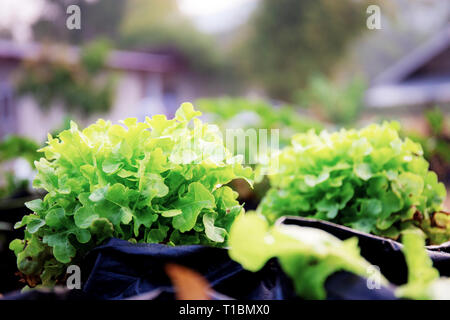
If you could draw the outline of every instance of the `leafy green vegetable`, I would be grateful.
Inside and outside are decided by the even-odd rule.
[[[347,125],[355,123],[364,105],[363,99],[366,88],[365,82],[361,78],[356,78],[344,85],[340,85],[332,82],[322,75],[314,75],[309,81],[306,89],[302,90],[297,93],[297,99],[299,104],[312,109],[319,113],[322,118],[330,122],[340,125]]]
[[[425,243],[423,233],[419,230],[407,230],[402,233],[402,242],[404,246],[403,250],[408,268],[408,283],[396,289],[396,296],[415,299],[450,299],[450,278],[439,278],[439,272],[433,266],[432,261],[427,254],[424,245]]]
[[[417,131],[412,128],[403,133],[414,141],[419,143],[423,146],[424,152],[424,156],[430,163],[430,168],[435,171],[440,179],[445,181],[450,178],[450,133],[448,129],[448,121],[449,119],[439,107],[434,107],[434,108],[426,111],[423,115],[426,121],[427,127],[427,133]]]
[[[271,187],[258,209],[272,221],[283,215],[296,215],[327,220],[386,237],[397,238],[401,230],[413,227],[420,228],[425,232],[429,243],[440,243],[450,240],[450,220],[448,214],[441,212],[446,193],[444,185],[438,182],[436,174],[428,170],[428,162],[423,158],[421,146],[407,138],[403,140],[399,137],[397,123],[393,122],[380,125],[374,124],[360,130],[343,130],[333,133],[323,131],[319,134],[311,132],[295,135],[292,139],[292,145],[284,149],[275,159],[279,165],[279,170],[270,175]]]
[[[213,99],[199,99],[196,103],[199,109],[203,111],[212,118],[215,123],[220,123],[223,129],[229,128],[258,129],[280,129],[280,146],[282,147],[289,144],[292,134],[299,132],[305,132],[311,129],[318,131],[323,129],[323,125],[309,117],[300,115],[293,107],[285,105],[277,107],[260,100],[252,100],[241,98],[222,97]]]
[[[229,242],[230,248],[230,257],[241,264],[247,269],[254,272],[262,268],[270,258],[277,257],[283,270],[293,279],[297,294],[301,297],[309,299],[323,299],[327,297],[324,287],[326,279],[332,274],[342,269],[362,276],[367,275],[367,271],[371,265],[360,256],[356,238],[341,241],[330,234],[319,229],[287,225],[278,225],[270,227],[264,217],[256,214],[247,214],[237,218],[231,229]],[[383,285],[388,282],[380,275]]]
[[[42,150],[46,156],[35,163],[38,171],[33,187],[45,189],[48,193],[43,200],[34,200],[26,204],[34,213],[26,216],[16,224],[17,228],[26,226],[25,240],[15,240],[10,246],[17,256],[19,270],[29,276],[38,276],[44,284],[52,285],[57,277],[61,276],[65,265],[79,261],[87,251],[102,243],[105,239],[112,236],[136,242],[178,244],[203,244],[221,246],[226,242],[231,223],[243,210],[237,200],[237,193],[224,185],[237,178],[252,179],[252,168],[243,168],[240,157],[233,157],[225,147],[216,126],[204,124],[197,118],[201,113],[195,110],[191,104],[185,102],[176,113],[175,119],[168,120],[164,115],[156,115],[142,123],[133,118],[122,121],[126,127],[101,120],[81,131],[72,122],[70,129],[61,132],[57,138],[49,136],[47,144]],[[44,276],[51,273],[53,277]]]
[[[242,200],[254,209],[268,189],[268,182],[265,178],[266,166],[272,152],[278,152],[279,149],[289,145],[291,137],[295,132],[305,132],[311,129],[318,131],[324,129],[320,123],[305,115],[300,114],[294,107],[286,105],[276,106],[262,100],[254,100],[236,97],[223,97],[219,98],[207,98],[197,100],[196,104],[201,111],[215,123],[219,123],[225,137],[226,130],[235,130],[236,135],[241,131],[244,136],[248,133],[249,141],[242,144],[236,143],[227,146],[234,155],[240,154],[244,156],[245,162],[255,167],[255,186],[250,190],[246,184],[236,180],[232,187],[238,191]],[[267,135],[264,135],[262,130],[267,130]],[[250,138],[254,132],[254,138]]]
[[[40,158],[40,154],[36,151],[38,148],[38,144],[34,141],[28,138],[16,135],[7,135],[4,139],[0,141],[0,176],[4,177],[0,183],[0,198],[7,198],[13,195],[27,190],[29,183],[28,179],[22,179],[15,176],[13,170],[8,170],[3,167],[2,164],[10,160],[21,158],[25,159],[33,169],[34,167],[34,161]]]
[[[28,138],[16,135],[7,135],[0,143],[0,163],[12,159],[22,157],[26,159],[30,164],[32,166],[34,166],[34,161],[39,159],[40,155],[36,150],[38,149],[39,145],[34,141]]]

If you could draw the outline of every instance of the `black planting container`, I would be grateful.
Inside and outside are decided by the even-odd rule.
[[[323,230],[343,240],[353,237],[358,237],[358,244],[361,250],[361,255],[372,264],[378,266],[385,277],[394,284],[399,285],[403,284],[407,282],[407,265],[403,254],[401,250],[403,245],[396,241],[366,233],[337,224],[331,222],[308,218],[288,216],[280,218],[277,222],[278,224],[295,225],[305,227],[311,227]],[[435,268],[439,270],[441,276],[450,276],[450,241],[440,245],[426,246],[428,254],[432,260]]]

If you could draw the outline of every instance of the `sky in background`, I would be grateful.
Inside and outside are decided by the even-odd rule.
[[[45,0],[28,0],[24,1],[14,0],[0,0],[0,29],[10,29],[15,40],[23,42],[31,39],[32,36],[31,25],[36,22],[43,12],[45,7]]]
[[[196,26],[202,31],[209,33],[214,33],[225,32],[232,29],[240,24],[244,23],[256,7],[259,1],[257,0],[178,0],[179,7],[181,12],[192,18]]]

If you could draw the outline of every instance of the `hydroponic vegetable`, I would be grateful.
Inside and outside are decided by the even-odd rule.
[[[248,185],[237,180],[233,184],[233,188],[238,191],[241,198],[246,204],[247,208],[255,209],[268,189],[268,179],[263,179],[270,154],[288,145],[293,134],[297,132],[305,132],[312,129],[318,132],[323,129],[323,125],[309,117],[298,113],[294,107],[286,105],[275,106],[265,101],[234,97],[222,97],[220,98],[209,98],[196,100],[196,104],[200,110],[205,112],[205,116],[210,117],[212,121],[218,124],[226,136],[226,130],[235,130],[235,135],[247,136],[249,143],[235,143],[229,150],[235,154],[243,154],[245,162],[256,168],[255,173],[255,186],[251,190]],[[260,129],[268,131],[262,135],[263,131],[255,131]]]
[[[286,148],[273,160],[278,162],[279,170],[270,175],[271,188],[266,195],[258,209],[272,221],[283,215],[296,215],[328,220],[366,232],[397,239],[401,230],[413,227],[423,229],[430,244],[437,244],[450,240],[450,216],[442,210],[442,204],[447,192],[443,184],[438,182],[436,174],[428,170],[428,162],[423,158],[421,146],[407,138],[402,140],[398,135],[399,126],[397,122],[379,124],[373,124],[361,130],[343,130],[333,133],[323,131],[319,134],[312,132],[294,135],[291,146]]]
[[[231,129],[235,128],[248,129],[280,129],[279,142],[281,148],[289,144],[291,136],[297,132],[305,132],[313,128],[317,132],[323,129],[323,125],[310,117],[296,112],[295,108],[287,105],[276,107],[262,100],[251,100],[243,98],[221,97],[223,98],[216,98],[200,99],[196,101],[198,108],[206,113],[216,122],[221,124],[222,129]]]
[[[408,268],[408,283],[396,289],[396,294],[400,297],[415,299],[436,299],[440,300],[443,299],[447,300],[450,299],[450,278],[442,277],[440,279],[438,270],[433,267],[433,264],[424,247],[424,238],[423,233],[419,230],[405,230],[402,234],[403,251]]]
[[[62,131],[57,138],[48,137],[48,145],[41,150],[46,154],[36,164],[38,173],[34,182],[34,187],[45,189],[48,193],[43,200],[37,199],[26,204],[34,213],[26,216],[16,224],[16,228],[25,227],[25,240],[14,240],[10,246],[17,256],[18,268],[30,282],[51,285],[65,272],[65,267],[82,259],[85,253],[110,237],[115,237],[133,242],[180,244],[202,244],[222,246],[226,241],[231,223],[243,211],[236,199],[238,195],[225,184],[236,178],[251,179],[252,170],[241,165],[241,157],[233,157],[225,147],[216,126],[204,124],[197,118],[201,113],[195,110],[191,104],[185,103],[178,110],[174,119],[169,120],[163,115],[157,115],[142,122],[130,117],[122,122],[127,127],[100,120],[80,132],[73,121],[69,130]]]
[[[22,158],[29,162],[31,167],[34,167],[34,161],[40,158],[41,155],[36,151],[39,147],[38,143],[28,138],[16,135],[9,135],[0,141],[0,176],[4,177],[0,183],[0,199],[4,198],[8,198],[15,195],[28,193],[28,187],[29,183],[28,179],[19,178],[14,174],[14,170],[9,170],[4,167],[3,164],[11,160]]]
[[[39,147],[38,143],[28,138],[16,135],[9,135],[0,142],[0,163],[7,161],[12,159],[21,157],[25,159],[33,166],[35,160],[39,159],[40,154],[36,151]]]
[[[424,156],[430,163],[431,169],[436,172],[441,181],[450,181],[450,136],[448,118],[439,107],[434,107],[436,108],[424,112],[424,116],[428,129],[426,134],[418,132],[414,128],[403,132],[414,141],[419,143],[423,146],[424,152]]]
[[[326,279],[332,274],[338,271],[345,270],[363,276],[367,276],[368,270],[372,270],[371,265],[360,256],[356,238],[352,238],[342,241],[328,233],[319,229],[289,225],[277,225],[271,227],[264,217],[256,214],[247,214],[238,218],[231,228],[229,241],[230,249],[229,253],[231,258],[242,264],[244,268],[254,272],[262,268],[270,258],[277,257],[283,270],[292,278],[297,293],[300,297],[308,299],[326,299],[326,293],[324,286]],[[380,279],[381,284],[387,284],[387,280],[375,270],[374,276]]]

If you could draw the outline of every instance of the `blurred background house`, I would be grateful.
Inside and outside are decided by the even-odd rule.
[[[382,113],[388,113],[400,116],[406,125],[418,129],[422,132],[426,132],[427,128],[423,116],[424,110],[439,106],[446,113],[450,106],[450,24],[439,31],[429,41],[415,49],[379,75],[373,81],[371,86],[366,93],[366,115],[378,116]]]
[[[114,99],[107,115],[100,113],[92,117],[106,117],[116,122],[121,119],[131,116],[142,117],[156,113],[170,113],[175,110],[183,95],[188,96],[193,93],[188,86],[190,81],[183,81],[183,67],[176,57],[166,54],[154,54],[115,50],[110,52],[107,59],[104,72],[114,72],[120,75],[114,95]],[[40,141],[44,140],[48,132],[60,126],[65,116],[64,106],[60,103],[55,103],[48,109],[44,110],[38,106],[38,102],[29,96],[23,97],[15,95],[15,73],[26,60],[38,60],[42,53],[50,57],[54,57],[64,51],[67,63],[76,63],[79,59],[79,49],[75,47],[52,47],[46,48],[42,45],[34,43],[20,44],[12,41],[2,40],[0,46],[0,138],[9,133],[13,133],[36,139]],[[83,121],[93,121],[88,118]]]
[[[152,53],[132,51],[114,50],[107,53],[107,57],[101,73],[114,74],[115,78],[113,98],[108,110],[84,117],[78,112],[68,114],[62,100],[51,101],[51,105],[43,109],[32,95],[21,95],[17,93],[17,77],[22,65],[34,61],[38,64],[41,58],[47,58],[51,61],[62,61],[77,67],[80,57],[80,48],[74,46],[34,43],[19,43],[9,40],[0,40],[0,138],[12,133],[43,141],[51,130],[60,127],[64,119],[69,116],[75,119],[83,125],[93,122],[100,117],[116,122],[127,117],[136,117],[142,121],[147,116],[161,113],[171,116],[182,102],[214,93],[213,88],[190,72],[182,58],[182,54],[177,52],[161,53]]]

